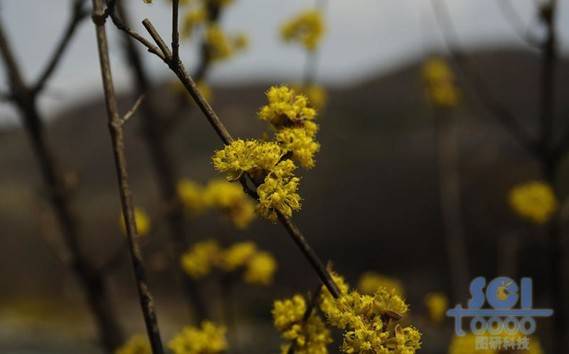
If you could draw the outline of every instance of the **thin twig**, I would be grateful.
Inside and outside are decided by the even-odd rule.
[[[178,22],[179,14],[178,16],[179,8],[179,0],[172,0],[172,39],[171,43],[172,49],[172,60],[176,61],[180,60],[179,55],[179,37]]]
[[[135,102],[133,106],[130,110],[126,112],[124,116],[122,117],[121,122],[123,125],[136,113],[142,102],[144,98],[144,94],[141,94],[137,100]]]
[[[177,76],[216,132],[224,144],[228,145],[234,140],[215,112],[199,91],[195,83],[189,75],[183,65],[181,61],[174,62],[170,60],[165,60],[170,68]],[[281,213],[277,212],[278,218],[281,224],[282,224],[314,268],[321,280],[327,287],[334,297],[338,297],[340,294],[332,278],[325,268],[296,225],[289,219],[283,216]],[[141,22],[156,42],[160,48],[164,42],[150,20],[146,19]],[[248,186],[243,187],[248,189]]]
[[[123,127],[121,123],[112,77],[107,38],[105,27],[105,13],[102,0],[92,0],[93,6],[93,21],[95,25],[104,94],[107,113],[109,132],[111,137],[123,217],[129,243],[134,275],[137,281],[137,287],[140,303],[144,318],[147,332],[153,354],[163,354],[164,352],[154,305],[154,301],[147,283],[146,274],[138,241],[132,196],[129,184]]]
[[[41,92],[53,74],[56,68],[72,39],[81,22],[88,16],[88,12],[85,8],[85,0],[74,0],[72,6],[72,14],[61,38],[46,66],[36,83],[32,86],[32,90],[35,94]]]

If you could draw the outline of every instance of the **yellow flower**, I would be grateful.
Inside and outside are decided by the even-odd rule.
[[[286,331],[294,324],[301,321],[306,310],[306,303],[304,297],[298,294],[289,299],[274,301],[272,313],[275,327],[280,331]]]
[[[147,213],[141,208],[135,207],[134,210],[134,217],[137,230],[136,234],[139,236],[145,236],[150,232],[151,228],[151,222],[149,217]],[[119,224],[121,232],[126,235],[126,227],[122,213],[119,219]]]
[[[303,12],[302,12],[282,25],[281,30],[281,36],[285,42],[290,42],[292,41],[301,43],[307,50],[312,51],[316,49],[323,36],[325,28],[324,21],[320,12],[316,10],[308,10]]]
[[[434,57],[426,61],[422,70],[424,80],[426,84],[428,97],[432,102],[435,105],[442,107],[453,107],[457,105],[459,100],[459,92],[455,85],[455,80],[453,72],[448,65],[442,58]]]
[[[373,294],[381,287],[394,290],[396,294],[400,296],[404,296],[404,290],[401,282],[396,279],[392,278],[373,272],[366,272],[360,276],[358,283],[358,290],[365,294]]]
[[[204,193],[204,198],[207,204],[211,207],[219,209],[226,213],[237,228],[242,229],[248,226],[255,217],[255,207],[253,201],[246,195],[241,186],[221,179],[214,179],[208,183]]]
[[[424,301],[428,311],[430,319],[434,322],[438,324],[442,322],[445,318],[445,314],[448,308],[448,298],[442,293],[430,293],[426,295]]]
[[[172,350],[174,354],[215,354],[223,352],[227,350],[226,330],[225,326],[217,325],[209,321],[203,321],[200,328],[198,328],[191,326],[186,327],[170,341],[168,347]]]
[[[272,170],[280,160],[284,153],[277,143],[269,142],[260,142],[256,140],[243,140],[239,139],[226,146],[221,150],[216,151],[212,159],[215,169],[223,173],[226,173],[229,180],[237,180],[244,173],[255,173]]]
[[[340,295],[336,300],[323,286],[322,290],[320,308],[325,315],[329,324],[338,328],[344,330],[344,340],[341,349],[346,353],[400,353],[411,354],[420,348],[420,342],[421,334],[413,327],[407,327],[403,328],[398,325],[391,326],[389,321],[397,321],[408,311],[408,306],[394,290],[380,287],[373,295],[367,295],[354,291],[349,291],[349,287],[340,276],[333,274],[334,279],[340,291]]]
[[[258,114],[260,119],[272,123],[276,128],[285,125],[297,124],[306,121],[314,120],[316,116],[316,110],[309,106],[308,98],[304,95],[298,94],[292,89],[286,86],[272,86],[266,93],[268,104],[262,107]]]
[[[148,339],[145,335],[134,335],[124,344],[115,350],[115,354],[152,354],[152,353]]]
[[[205,210],[207,206],[204,198],[204,194],[203,187],[197,183],[188,179],[183,179],[178,182],[177,188],[179,197],[186,210],[192,215],[200,214]]]
[[[327,100],[327,93],[325,89],[321,86],[314,84],[308,85],[310,86],[294,85],[292,88],[297,92],[304,95],[308,98],[308,105],[318,111],[325,107]]]
[[[211,24],[206,28],[205,40],[208,50],[208,55],[211,60],[215,61],[219,61],[227,59],[234,55],[238,51],[246,48],[247,44],[247,38],[243,33],[232,37],[227,36],[219,26],[215,24]]]
[[[242,242],[234,244],[223,252],[221,259],[220,267],[226,271],[233,271],[247,264],[257,251],[256,243],[250,242]]]
[[[221,256],[221,251],[216,241],[212,240],[199,242],[194,245],[187,251],[183,255],[181,261],[182,268],[187,275],[195,279],[201,278],[209,274],[214,266],[218,263]]]
[[[276,261],[272,255],[266,252],[257,252],[248,262],[246,266],[246,270],[244,274],[244,281],[251,284],[268,285],[272,283],[273,277],[277,267]]]
[[[301,209],[301,198],[298,192],[298,187],[300,182],[299,178],[294,176],[292,172],[296,167],[291,160],[284,160],[277,165],[267,176],[262,184],[256,189],[259,196],[259,202],[257,206],[257,211],[264,217],[270,220],[276,220],[278,211],[287,217],[292,216],[292,212]]]
[[[510,204],[514,211],[518,213],[520,216],[536,223],[542,224],[548,222],[557,210],[558,204],[555,194],[551,187],[546,183],[538,181],[533,181],[516,186],[511,190],[509,198]]]
[[[182,26],[180,34],[183,38],[188,38],[192,36],[195,27],[204,22],[207,18],[207,14],[205,10],[201,8],[197,9],[194,9],[187,11],[183,19]]]
[[[314,155],[320,150],[320,144],[314,140],[314,136],[308,132],[303,128],[284,128],[276,133],[275,138],[284,150],[292,153],[292,157],[299,162],[300,165],[306,168],[313,168],[315,164]]]

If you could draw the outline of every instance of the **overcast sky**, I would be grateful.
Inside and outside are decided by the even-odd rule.
[[[372,74],[384,72],[420,57],[431,48],[442,48],[439,30],[434,19],[429,0],[328,0],[329,4],[326,13],[328,31],[320,54],[319,79],[324,82],[337,85],[348,84]],[[235,82],[255,80],[292,81],[300,77],[304,60],[303,52],[297,48],[282,44],[278,39],[278,28],[282,22],[299,11],[314,6],[314,0],[235,0],[235,4],[227,9],[223,19],[223,27],[229,31],[243,31],[250,37],[250,49],[228,62],[217,65],[212,72],[212,79],[217,82]],[[16,51],[18,60],[28,80],[35,79],[52,49],[67,19],[70,0],[0,0],[0,17]],[[81,27],[49,87],[49,93],[41,100],[42,108],[49,117],[73,102],[101,92],[100,76],[93,25],[87,21]],[[472,46],[505,44],[522,45],[500,10],[497,1],[511,1],[524,22],[537,30],[534,4],[539,0],[447,0],[463,44]],[[168,33],[170,19],[168,1],[155,0],[153,5],[145,5],[142,0],[122,0],[127,2],[138,22],[148,16],[162,33]],[[116,31],[109,25],[112,46],[111,51],[116,86],[126,88],[128,84],[128,74],[123,63]],[[566,52],[569,41],[569,1],[560,1],[559,31],[563,51]],[[162,63],[155,57],[147,56],[146,61],[154,77],[166,79],[170,75]],[[5,104],[0,103],[0,123],[15,122],[15,113]],[[184,43],[181,53],[191,68],[196,50],[190,43]],[[6,87],[5,74],[0,70],[0,90]]]

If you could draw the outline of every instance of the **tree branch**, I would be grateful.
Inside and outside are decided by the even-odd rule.
[[[541,50],[541,43],[539,39],[532,35],[529,29],[523,22],[523,21],[510,0],[497,0],[498,6],[503,16],[520,40],[526,44],[530,48],[534,50]]]
[[[109,131],[112,143],[122,211],[128,239],[134,274],[137,281],[137,287],[140,303],[144,318],[147,332],[153,354],[164,354],[154,303],[147,281],[141,253],[137,238],[136,222],[134,216],[134,210],[128,177],[127,161],[124,149],[124,134],[115,94],[110,63],[107,37],[105,27],[105,12],[103,6],[103,0],[92,0],[93,6],[93,21],[95,25],[103,86],[108,122]]]
[[[165,62],[178,78],[192,97],[208,121],[224,144],[228,145],[234,140],[215,112],[199,91],[195,83],[189,75],[183,65],[181,61],[173,62],[170,55]],[[326,285],[333,296],[338,297],[340,294],[332,278],[325,268],[296,225],[289,219],[285,217],[280,213],[277,213],[279,221],[282,224],[314,268],[324,285]],[[159,47],[163,46],[164,41],[154,27],[150,20],[146,19],[141,22],[151,35]],[[110,9],[110,13],[115,12]],[[245,184],[244,188],[249,188]]]

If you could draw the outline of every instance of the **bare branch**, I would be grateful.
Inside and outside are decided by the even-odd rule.
[[[122,125],[126,124],[129,119],[134,115],[140,106],[144,98],[144,95],[141,95],[135,102],[132,108],[128,111],[126,113],[121,119],[121,123]]]
[[[134,274],[136,279],[140,303],[144,318],[147,332],[153,354],[163,354],[164,352],[153,299],[146,278],[146,274],[138,241],[136,224],[127,168],[127,161],[124,148],[124,134],[119,113],[112,77],[107,37],[105,27],[105,12],[103,8],[103,0],[93,0],[93,21],[95,25],[98,47],[108,123],[112,143],[122,211],[129,245]]]
[[[88,13],[85,8],[85,0],[74,0],[72,7],[72,13],[63,35],[60,40],[46,66],[36,83],[32,86],[32,90],[35,94],[41,92],[51,77],[70,43],[80,23],[87,17]]]
[[[142,23],[160,49],[164,56],[167,60],[169,64],[172,64],[172,54],[169,49],[165,42],[156,29],[148,19],[144,19]]]
[[[179,8],[179,0],[172,0],[172,44],[171,42],[172,48],[172,60],[176,61],[180,60],[179,55],[179,39],[178,22],[179,14],[178,16]]]

